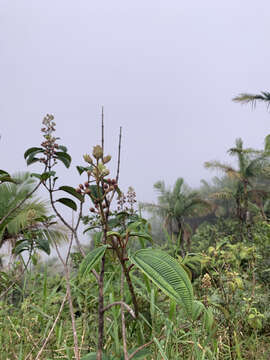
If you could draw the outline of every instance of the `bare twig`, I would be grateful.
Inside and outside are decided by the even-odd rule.
[[[102,132],[102,136],[101,141],[103,153],[104,153],[104,108],[102,105],[102,113],[101,118],[102,124],[101,123],[102,130],[101,128]]]
[[[138,348],[131,354],[130,355],[128,358],[128,360],[131,360],[137,353],[150,345],[155,341],[153,340],[150,341],[142,345]],[[165,337],[166,336],[161,336],[159,339],[159,340]]]
[[[115,302],[114,302],[110,304],[103,308],[103,312],[107,311],[108,310],[114,306],[119,305],[121,305],[125,307],[125,308],[134,319],[136,319],[135,313],[134,312],[130,306],[128,305],[123,301],[117,301]]]
[[[120,169],[120,163],[121,149],[122,133],[122,127],[120,127],[119,137],[118,152],[117,166],[117,170],[116,181],[118,184]]]

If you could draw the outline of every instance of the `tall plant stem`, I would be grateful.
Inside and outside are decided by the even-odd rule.
[[[123,349],[124,355],[124,360],[128,360],[128,355],[126,339],[126,332],[125,317],[124,310],[125,312],[125,308],[122,303],[121,306],[121,314],[122,332]],[[124,273],[122,268],[121,279],[121,286],[120,290],[121,294],[121,300],[124,301]]]
[[[66,261],[63,259],[60,253],[57,243],[55,241],[55,248],[58,256],[63,265],[64,269],[64,273],[66,280],[67,295],[69,306],[69,310],[71,318],[73,335],[74,345],[74,351],[75,359],[78,360],[80,359],[79,350],[78,339],[76,327],[75,317],[73,305],[72,300],[71,288],[70,283],[70,277],[69,268]],[[73,236],[71,239],[70,249],[72,245]]]
[[[102,360],[103,343],[104,339],[104,280],[105,260],[105,255],[104,255],[101,261],[101,270],[99,276],[99,283],[98,281],[99,288],[98,309],[98,345],[97,360]]]
[[[135,294],[133,285],[130,277],[129,272],[124,261],[121,261],[122,266],[125,277],[130,291],[133,304],[134,308],[135,317],[138,318],[138,313],[139,313],[138,309],[138,305],[136,296]]]
[[[135,318],[138,318],[138,313],[139,313],[138,309],[138,305],[137,300],[134,289],[129,273],[129,269],[128,269],[124,260],[125,256],[125,254],[124,249],[121,253],[119,250],[119,248],[115,247],[115,250],[122,267],[129,289],[131,295],[132,301],[134,308]]]

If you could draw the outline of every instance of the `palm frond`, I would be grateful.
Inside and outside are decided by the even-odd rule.
[[[270,93],[268,92],[261,92],[260,94],[256,94],[242,93],[232,99],[234,100],[232,101],[244,104],[251,104],[252,107],[255,107],[257,101],[264,102],[268,105],[266,106],[269,107],[270,103]]]

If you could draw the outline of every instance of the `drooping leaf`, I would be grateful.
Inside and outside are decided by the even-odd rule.
[[[55,176],[56,172],[54,171],[50,171],[46,172],[41,175],[41,179],[45,181],[49,178],[53,176]]]
[[[107,248],[107,245],[103,245],[103,246],[96,248],[87,254],[87,255],[83,260],[80,266],[79,272],[81,277],[85,277],[86,275],[90,273],[90,272],[94,267],[97,263],[99,261],[100,261],[104,254]]]
[[[36,162],[40,161],[40,159],[35,157],[35,156],[34,152],[33,154],[30,154],[30,155],[27,160],[26,162],[28,166],[29,165],[30,165]]]
[[[76,166],[76,168],[80,175],[84,172],[87,171],[91,171],[93,167],[91,166],[84,167],[82,166]]]
[[[71,163],[71,159],[72,160],[69,154],[65,152],[55,152],[55,154],[56,158],[62,162],[63,162],[64,166],[65,165],[68,169]]]
[[[16,182],[15,180],[11,178],[9,174],[5,175],[7,174],[0,174],[0,182],[2,183],[7,182],[16,183]]]
[[[58,202],[59,202],[71,208],[72,210],[77,211],[77,207],[76,203],[72,200],[68,198],[61,198],[55,201]]]
[[[9,173],[3,170],[0,170],[0,176],[3,175],[11,176],[9,174]]]
[[[202,313],[206,311],[206,309],[203,303],[197,300],[195,300],[193,301],[192,314],[192,320],[197,320]]]
[[[83,196],[81,194],[77,193],[75,189],[73,187],[67,186],[63,186],[59,187],[59,191],[60,190],[64,191],[72,195],[77,198],[77,199],[81,201],[83,200]]]
[[[177,261],[165,252],[157,249],[142,249],[137,251],[134,255],[130,255],[130,261],[134,264],[147,276],[166,294],[171,298],[175,300],[178,304],[182,305],[189,316],[192,316],[193,290],[192,286],[187,274]]]
[[[38,249],[42,250],[43,251],[48,255],[50,255],[50,248],[49,241],[47,239],[40,237],[42,238],[37,238],[35,241]]]
[[[17,241],[16,245],[15,246],[12,251],[13,254],[18,255],[24,251],[29,251],[31,247],[31,245],[28,240],[22,239],[24,240]]]
[[[41,174],[35,173],[31,173],[31,177],[34,177],[40,180],[42,176]]]
[[[96,228],[100,228],[99,227],[98,225],[94,226],[91,226],[87,228],[83,231],[83,235],[84,234],[87,232]]]
[[[63,145],[59,145],[58,148],[59,149],[66,153],[67,151],[67,147]]]
[[[29,156],[34,154],[35,155],[39,153],[43,153],[44,151],[44,149],[39,147],[31,147],[33,148],[29,148],[24,154],[24,157],[25,159]]]
[[[132,231],[134,232],[130,232],[129,235],[131,237],[137,237],[145,239],[151,242],[152,242],[152,237],[148,234],[145,232],[138,232]]]
[[[210,332],[212,330],[214,323],[214,318],[213,313],[211,307],[210,307],[206,309],[205,308],[204,315],[204,325],[207,331]]]

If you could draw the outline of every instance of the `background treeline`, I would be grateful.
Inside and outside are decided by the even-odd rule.
[[[118,186],[121,145],[121,129],[119,137],[118,165],[114,177],[108,167],[111,157],[104,152],[104,126],[102,118],[102,143],[93,148],[93,153],[84,155],[84,164],[76,168],[83,179],[78,186],[58,186],[57,169],[61,164],[69,169],[71,158],[66,147],[58,143],[53,116],[47,115],[43,121],[41,146],[29,148],[25,153],[27,164],[40,163],[40,173],[10,175],[2,169],[0,173],[0,248],[5,250],[6,255],[1,257],[0,288],[0,359],[125,359],[203,359],[270,359],[270,298],[269,294],[270,270],[270,136],[266,136],[264,149],[249,149],[239,137],[228,151],[233,163],[225,164],[217,160],[205,162],[205,166],[217,174],[211,182],[203,181],[198,189],[191,189],[180,176],[171,187],[161,180],[154,184],[157,195],[157,202],[137,204],[135,191],[131,188],[124,195]],[[242,94],[234,100],[253,104],[257,101],[270,102],[270,94],[265,92],[258,95]],[[40,200],[37,193],[41,186],[48,191],[48,201]],[[50,256],[52,247],[58,256],[45,262],[39,255],[43,252]],[[82,231],[89,234],[89,243],[83,246],[79,240]],[[64,206],[73,210],[72,220],[66,219],[62,210]]]

